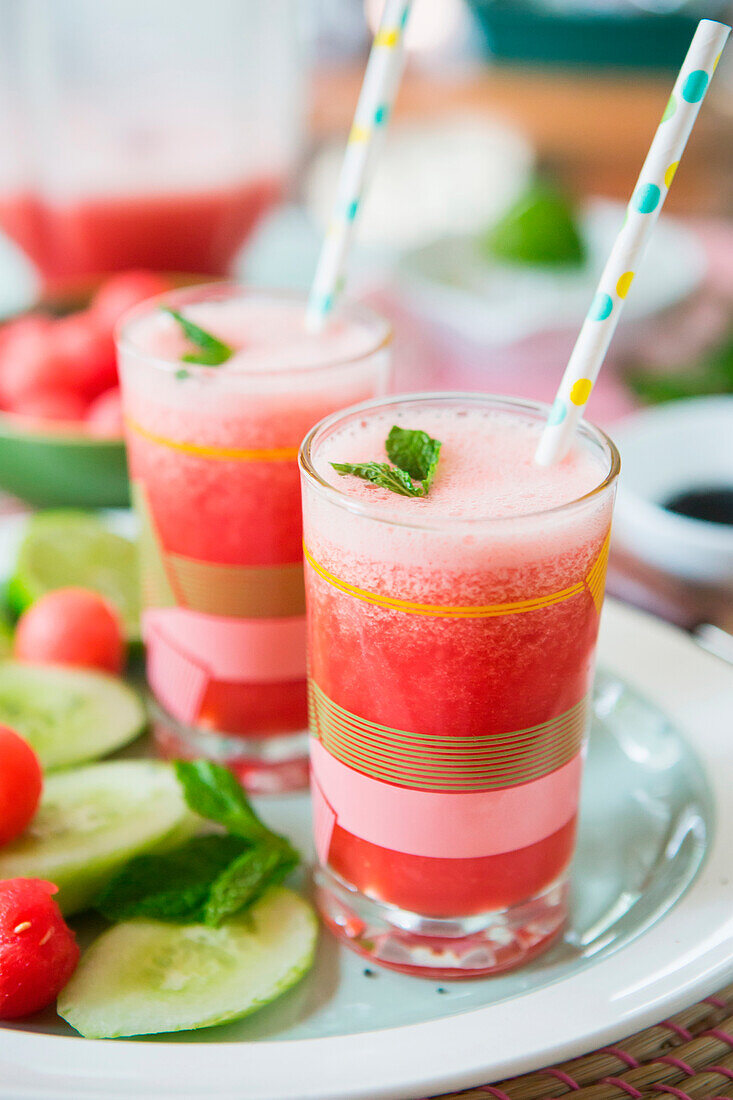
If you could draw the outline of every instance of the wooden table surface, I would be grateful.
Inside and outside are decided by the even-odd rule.
[[[602,194],[624,200],[628,198],[672,88],[671,74],[563,70],[467,65],[451,72],[427,72],[412,65],[405,74],[395,111],[395,120],[429,119],[439,113],[465,109],[504,117],[518,125],[534,143],[541,163],[577,192]],[[681,213],[733,215],[733,112],[726,87],[712,85],[665,209]],[[355,66],[321,71],[315,77],[312,96],[313,131],[317,138],[347,134],[357,97],[363,70]]]

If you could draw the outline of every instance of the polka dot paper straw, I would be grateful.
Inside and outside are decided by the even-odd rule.
[[[722,50],[730,33],[730,26],[703,19],[698,26],[647,156],[628,207],[625,221],[615,241],[587,315],[568,363],[535,457],[539,465],[548,466],[561,459],[566,453],[590,395],[649,239],[665,199]]]
[[[378,137],[385,129],[397,91],[404,61],[404,36],[412,0],[386,0],[381,22],[373,42],[339,178],[336,203],[319,257],[308,303],[306,320],[309,330],[319,331],[334,306],[344,280],[344,271],[353,232]]]

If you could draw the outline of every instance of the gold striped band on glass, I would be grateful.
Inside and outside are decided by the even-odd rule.
[[[145,487],[135,480],[132,484],[132,494],[140,525],[139,543],[144,606],[153,608],[182,607],[205,614],[234,618],[281,618],[299,616],[305,614],[305,595],[302,562],[265,565],[239,565],[212,563],[165,551],[154,523]]]
[[[293,446],[274,448],[232,448],[174,440],[164,436],[157,435],[127,416],[124,423],[129,431],[153,443],[181,453],[212,460],[246,462],[293,462],[297,460],[299,446]]]
[[[300,563],[265,566],[226,565],[202,561],[168,553],[152,560],[143,550],[141,557],[144,601],[148,607],[180,606],[205,614],[238,618],[278,618],[299,616],[305,614],[305,599],[303,569]]]
[[[586,588],[586,581],[581,581],[559,591],[521,601],[484,605],[443,605],[418,603],[362,589],[338,578],[327,570],[314,559],[304,544],[304,555],[307,562],[320,577],[336,589],[355,598],[387,609],[396,610],[411,614],[449,618],[490,618],[532,611],[558,604],[583,592]]]
[[[211,563],[168,553],[165,556],[173,586],[179,595],[182,605],[205,614],[242,618],[276,618],[296,616],[305,614],[305,600],[303,570],[301,563],[251,566]]]
[[[374,779],[416,789],[435,791],[470,791],[504,789],[539,779],[569,762],[580,750],[588,717],[588,697],[547,722],[506,733],[472,737],[440,737],[397,729],[366,720],[338,705],[311,679],[309,683],[309,716],[311,731],[329,753],[344,764]]]

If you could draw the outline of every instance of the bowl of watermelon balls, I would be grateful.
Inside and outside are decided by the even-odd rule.
[[[36,308],[0,323],[0,488],[36,506],[114,507],[129,504],[121,403],[113,332],[122,315],[144,300],[190,281],[149,271],[127,271],[110,276],[92,290],[72,291],[42,300]]]

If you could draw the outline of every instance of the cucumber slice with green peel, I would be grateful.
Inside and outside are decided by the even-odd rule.
[[[49,511],[38,513],[30,520],[20,549],[15,572],[8,585],[8,600],[14,612],[20,614],[46,592],[62,587],[79,586],[97,591],[116,606],[122,618],[128,640],[134,642],[140,640],[140,613],[137,548],[132,541],[111,531],[100,519],[89,513],[70,511]]]
[[[317,921],[310,904],[287,888],[272,887],[250,910],[215,929],[202,924],[178,925],[143,919],[120,923],[101,935],[89,948],[58,1001],[58,1013],[86,1038],[110,1038],[197,1029],[228,1022],[249,1014],[266,1005],[297,983],[312,966],[317,936]]]
[[[107,762],[61,772],[46,778],[42,798],[35,817],[24,834],[0,850],[0,879],[23,877],[41,878],[55,883],[59,888],[56,900],[66,915],[85,909],[115,873],[131,858],[142,853],[165,851],[188,839],[198,831],[201,821],[187,808],[181,788],[171,766],[160,762],[145,760]]]
[[[147,718],[141,697],[124,682],[106,673],[60,665],[29,664],[5,660],[0,663],[0,724],[8,725],[29,743],[37,754],[44,770],[52,770],[90,761],[109,754],[134,740],[145,728]]]

